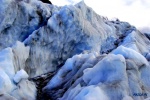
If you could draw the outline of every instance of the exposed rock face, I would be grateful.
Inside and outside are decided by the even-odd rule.
[[[51,1],[47,0],[40,0],[44,3],[52,4]]]
[[[133,100],[141,100],[150,97],[150,67],[149,63],[150,59],[149,49],[150,43],[148,34],[143,34],[140,32],[133,26],[126,22],[122,22],[118,20],[114,21],[109,21],[108,19],[98,15],[90,8],[86,6],[84,2],[81,2],[75,5],[71,5],[62,7],[58,7],[47,3],[43,3],[38,0],[1,0],[0,3],[0,71],[0,99],[3,100],[9,99],[14,100],[30,100],[41,99],[45,100],[49,99],[56,100],[58,99],[63,100]],[[32,81],[28,81],[28,77],[36,83],[36,86]],[[41,96],[36,96],[38,92]]]

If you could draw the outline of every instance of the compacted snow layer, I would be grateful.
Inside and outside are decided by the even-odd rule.
[[[62,7],[58,7],[54,5],[43,3],[39,0],[1,0],[0,3],[0,72],[0,99],[4,100],[8,99],[13,100],[34,100],[40,98],[36,98],[37,92],[35,84],[27,79],[29,78],[33,79],[38,77],[37,82],[46,84],[47,80],[50,80],[40,93],[44,96],[42,99],[46,100],[50,99],[55,100],[59,99],[60,100],[143,100],[150,97],[150,67],[149,63],[150,59],[150,40],[133,26],[126,22],[122,22],[118,20],[119,19],[110,21],[108,19],[97,14],[89,6],[88,8],[83,1],[75,5],[67,5]],[[52,78],[45,75],[51,75],[48,73],[56,73]]]

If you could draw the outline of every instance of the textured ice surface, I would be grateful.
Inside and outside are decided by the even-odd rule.
[[[30,81],[28,81],[28,74],[22,69],[20,68],[24,68],[25,70],[25,63],[29,55],[29,47],[25,47],[23,43],[17,42],[16,43],[12,48],[9,47],[1,51],[0,52],[0,95],[1,95],[0,99],[3,100],[24,100],[22,99],[31,100],[35,100],[36,96],[36,88],[34,83]]]
[[[29,77],[27,73],[22,69],[21,70],[17,72],[13,79],[16,83],[18,83],[23,79],[27,79]]]
[[[133,26],[126,22],[122,22],[118,20],[109,21],[108,19],[97,14],[89,6],[88,8],[83,1],[75,5],[69,5],[61,7],[58,7],[54,5],[43,3],[38,0],[1,0],[0,3],[0,72],[0,99],[3,100],[7,99],[16,100],[35,100],[37,91],[34,83],[28,80],[27,78],[35,78],[38,83],[43,83],[42,85],[37,83],[38,92],[43,95],[42,99],[63,100],[136,100],[143,100],[150,97],[150,67],[149,63],[150,59],[150,43],[148,34],[144,34],[140,32]],[[45,73],[55,72],[56,74],[51,78],[50,74]],[[140,96],[133,96],[139,93],[147,94]],[[43,88],[43,92],[40,88]]]
[[[24,42],[25,44],[30,46],[31,47],[30,52],[30,56],[28,62],[27,62],[29,69],[27,72],[33,77],[45,73],[55,71],[69,58],[76,54],[79,54],[85,51],[89,51],[103,53],[108,53],[118,46],[120,42],[117,42],[117,40],[121,40],[121,37],[123,37],[123,35],[127,35],[126,31],[133,30],[135,28],[127,23],[118,21],[118,23],[116,24],[112,23],[114,22],[109,21],[103,17],[98,15],[90,8],[86,6],[84,2],[80,2],[74,6],[72,5],[62,7],[50,6],[50,10],[52,14],[52,16],[48,19],[47,24],[34,31]]]
[[[16,88],[11,92],[11,95],[17,99],[18,100],[24,100],[22,99],[29,100],[36,100],[36,94],[37,96],[36,91],[37,93],[36,89],[35,84],[32,82],[26,79],[25,81],[24,79],[22,80],[18,83]]]
[[[130,59],[134,60],[138,65],[139,63],[139,66],[143,65],[145,65],[143,64],[148,65],[148,62],[144,56],[132,49],[124,47],[125,46],[119,46],[119,47],[115,49],[112,53],[116,54],[120,54],[124,56],[126,59]]]
[[[51,15],[49,9],[50,9],[46,4],[39,2],[41,1],[36,0],[32,0],[29,2],[27,2],[31,0],[2,0],[0,2],[0,34],[1,32],[0,39],[0,49],[2,49],[6,47],[11,46],[18,40],[20,41],[24,41],[32,32],[38,28],[43,24],[44,24],[47,18]]]
[[[142,63],[143,64],[139,63],[142,61],[146,61],[146,59],[145,58],[138,59],[131,57],[133,55],[125,55],[122,51],[129,53],[132,52],[132,54],[137,53],[135,50],[133,53],[133,50],[128,48],[123,47],[122,50],[116,49],[116,51],[115,51],[116,55],[112,54],[104,55],[96,55],[92,57],[92,54],[82,54],[74,56],[71,58],[69,58],[69,62],[67,61],[57,73],[49,82],[46,87],[43,88],[43,92],[47,93],[48,97],[53,99],[60,98],[60,100],[79,100],[79,98],[83,99],[84,100],[91,100],[89,99],[98,100],[104,100],[104,98],[107,100],[133,100],[131,99],[138,100],[142,100],[147,97],[149,97],[149,89],[150,83],[149,79],[150,75],[149,73],[150,69],[148,62]],[[132,95],[135,93],[146,93],[146,95],[140,96],[136,96]],[[141,54],[140,55],[136,54],[137,58],[140,58]],[[120,55],[116,53],[118,51],[120,51]],[[77,57],[79,58],[75,59],[73,59]],[[73,67],[72,64],[72,60],[73,62]],[[70,66],[71,64],[71,68],[70,70]]]

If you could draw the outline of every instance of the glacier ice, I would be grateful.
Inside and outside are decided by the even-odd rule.
[[[22,69],[25,69],[26,65],[25,64],[26,61],[29,56],[29,51],[30,47],[28,46],[24,47],[26,46],[22,43],[18,41],[17,41],[15,45],[12,47],[12,51],[14,55],[14,62],[13,60],[14,64],[15,72]]]
[[[98,87],[94,86],[88,86],[84,88],[79,92],[79,94],[73,99],[76,100],[108,100],[110,99],[106,96],[105,95],[102,90]]]
[[[0,94],[2,94],[6,92],[6,93],[9,92],[7,93],[11,92],[12,88],[13,90],[13,86],[12,83],[9,77],[5,72],[4,70],[0,70],[1,74],[0,75]]]
[[[86,59],[81,59],[87,55],[91,55],[91,53],[88,54],[76,55],[71,58],[74,63],[73,70],[67,71],[66,68],[69,70],[71,64],[73,63],[67,61],[57,73],[49,82],[43,89],[43,92],[46,92],[45,95],[55,100],[55,99],[59,98],[61,100],[79,100],[79,98],[85,100],[89,100],[89,98],[93,99],[94,100],[104,100],[103,98],[110,100],[127,100],[125,99],[134,100],[142,100],[147,97],[149,96],[149,89],[150,83],[149,79],[150,75],[149,73],[150,69],[149,68],[149,64],[142,64],[136,63],[141,61],[141,59],[132,59],[120,54],[97,55],[91,59],[90,56],[86,56]],[[147,96],[133,96],[134,93],[147,93]],[[131,49],[127,49],[124,47],[120,52],[124,51],[129,53],[134,51]],[[73,59],[78,56],[81,57],[77,59]],[[135,55],[139,57],[143,55]],[[93,95],[100,95],[98,96],[94,96],[93,98]],[[64,93],[65,89],[67,91]],[[68,65],[68,67],[65,66]],[[81,62],[83,63],[78,63]],[[101,94],[96,94],[99,93]]]
[[[127,22],[123,22],[118,20],[109,20],[105,17],[98,15],[89,7],[83,1],[75,5],[68,5],[60,7],[54,5],[43,3],[39,0],[1,0],[0,3],[0,71],[0,100],[24,100],[22,99],[30,100],[45,100],[49,99],[56,100],[145,100],[149,99],[150,95],[150,41],[148,35],[142,33]],[[141,94],[141,97],[136,95]]]
[[[17,99],[10,95],[6,93],[5,94],[1,94],[0,99],[1,100],[17,100]]]
[[[40,2],[41,1],[35,0],[1,0],[0,9],[0,16],[1,14],[0,21],[0,34],[1,32],[0,41],[0,45],[1,43],[0,49],[7,48],[5,47],[12,46],[18,40],[23,42],[32,32],[41,26],[41,24],[44,24],[45,22],[51,15],[49,11],[50,8],[45,4]],[[30,2],[25,2],[27,1],[32,1]],[[6,38],[3,38],[4,37]]]
[[[127,23],[119,22],[118,21],[119,25],[115,23],[115,25],[101,16],[97,15],[92,9],[86,6],[84,2],[79,3],[74,6],[72,5],[61,7],[54,7],[56,6],[51,7],[52,16],[48,19],[47,24],[34,31],[24,42],[25,44],[31,47],[30,52],[31,54],[29,58],[27,63],[29,68],[33,68],[28,72],[32,78],[33,77],[49,72],[52,72],[57,70],[66,60],[76,54],[80,54],[84,51],[90,51],[104,53],[108,53],[118,46],[113,43],[118,40],[124,33],[125,35],[125,31],[132,30],[135,28]],[[118,25],[118,28],[114,28],[117,27]]]
[[[25,98],[28,100],[35,100],[36,96],[36,88],[34,83],[28,80],[28,75],[23,69],[26,69],[25,68],[25,63],[29,55],[29,47],[25,47],[23,43],[19,42],[15,42],[17,43],[11,48],[9,47],[1,51],[0,52],[0,86],[0,95],[1,95],[0,99],[3,100],[21,100]],[[22,69],[20,68],[24,68]]]
[[[18,83],[16,88],[13,90],[12,89],[11,95],[17,99],[18,100],[24,100],[22,99],[31,100],[36,100],[36,94],[37,96],[36,92],[36,88],[34,83],[26,79],[27,80],[24,79],[22,80]]]
[[[140,65],[138,66],[144,65],[142,64],[147,65],[148,65],[148,62],[144,56],[134,50],[133,50],[129,48],[127,48],[123,46],[119,46],[119,47],[115,49],[112,53],[117,54],[121,54],[122,55],[127,59],[132,59],[138,64]]]
[[[49,95],[54,98],[56,95],[56,99],[59,93],[60,94],[64,91],[59,91],[59,88],[56,87],[60,87],[60,89],[65,89],[69,88],[67,92],[64,95],[61,100],[70,100],[71,97],[72,99],[73,100],[78,100],[75,98],[80,98],[80,95],[83,95],[83,98],[84,98],[84,92],[82,93],[83,90],[85,93],[89,93],[89,97],[93,95],[92,92],[90,96],[90,93],[87,91],[94,91],[91,88],[91,86],[96,88],[93,89],[98,92],[99,94],[96,95],[102,95],[102,98],[110,98],[114,100],[114,99],[121,98],[127,95],[128,95],[128,84],[126,71],[126,67],[125,58],[121,55],[117,55],[111,54],[105,57],[106,56],[96,56],[96,59],[91,59],[91,63],[85,61],[85,60],[89,61],[89,59],[88,59],[91,54],[88,55],[86,59],[82,59],[82,58],[75,59],[74,70],[70,71],[72,72],[67,72],[66,75],[64,76],[65,73],[61,73],[65,66],[64,66],[57,72],[56,76],[53,77],[48,84],[43,90],[48,92],[48,93],[52,95]],[[77,97],[72,98],[72,96],[69,91],[73,90],[79,83],[82,86],[78,93],[76,95]],[[75,70],[76,68],[80,69],[80,65],[82,70],[83,71]],[[89,86],[90,89],[83,89],[87,87],[85,86]],[[52,92],[55,91],[56,93],[54,94],[49,93],[52,91]],[[94,100],[99,100],[100,97],[97,97],[97,99],[95,98]],[[119,92],[113,92],[113,90],[117,91]],[[79,61],[83,62],[84,63],[79,63]],[[89,99],[82,99],[85,100],[89,100]],[[82,56],[86,55],[88,54],[85,54]],[[98,61],[94,61],[94,60],[98,60]],[[60,78],[61,80],[57,79]],[[72,60],[74,58],[73,56]],[[61,83],[62,81],[63,83],[63,84]],[[112,90],[112,91],[109,90],[113,89]],[[57,94],[57,90],[58,92],[58,94]],[[90,64],[85,64],[88,63]],[[124,91],[121,90],[123,89]],[[115,97],[113,96],[116,95]],[[57,82],[57,86],[56,84]]]
[[[17,72],[13,79],[14,81],[14,82],[18,83],[23,79],[28,79],[29,76],[28,75],[22,68],[21,70]]]

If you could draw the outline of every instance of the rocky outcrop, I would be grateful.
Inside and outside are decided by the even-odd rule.
[[[51,1],[47,0],[40,0],[44,3],[52,4]]]

